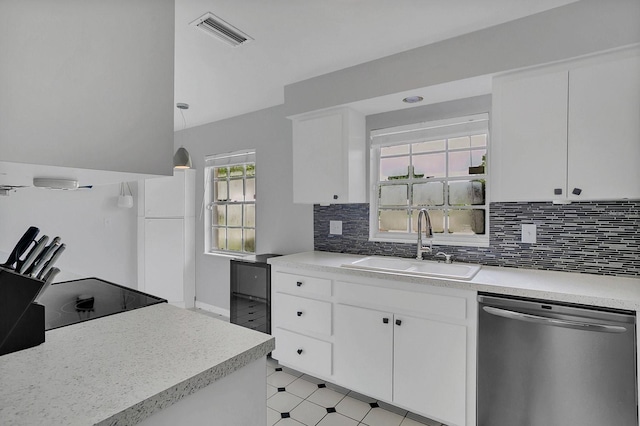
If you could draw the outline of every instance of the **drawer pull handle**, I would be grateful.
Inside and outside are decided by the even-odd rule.
[[[301,287],[303,283],[301,281],[297,281],[296,283],[297,287]]]
[[[303,352],[303,350],[302,349],[298,349],[297,352],[300,356]]]
[[[297,311],[297,316],[300,317],[302,316],[303,312],[301,311]]]
[[[383,318],[383,322],[384,324],[388,324],[389,322],[389,318]]]
[[[397,326],[401,326],[402,321],[400,319],[396,319],[395,323]]]

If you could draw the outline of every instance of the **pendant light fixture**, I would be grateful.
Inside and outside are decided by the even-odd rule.
[[[191,158],[189,152],[185,148],[181,146],[174,155],[173,160],[174,169],[188,169],[192,168],[192,163]],[[185,103],[177,103],[176,105],[179,110],[182,116],[183,122],[183,130],[187,129],[186,128],[186,120],[184,116],[184,110],[188,109],[189,105]]]

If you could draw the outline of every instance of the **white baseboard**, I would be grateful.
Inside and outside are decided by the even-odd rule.
[[[195,307],[203,310],[223,316],[229,318],[230,316],[230,311],[227,309],[222,308],[212,305],[207,304],[196,300],[195,305]]]

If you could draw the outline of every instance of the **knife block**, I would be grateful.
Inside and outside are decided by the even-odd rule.
[[[45,334],[44,306],[34,303],[34,299],[44,285],[43,281],[22,275],[11,270],[0,268],[0,355],[2,355],[35,346],[44,342]]]

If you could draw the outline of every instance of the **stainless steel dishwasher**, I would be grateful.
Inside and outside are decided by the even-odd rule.
[[[478,298],[479,310],[477,405],[477,426],[637,426],[636,321],[634,312],[592,309],[588,307],[559,304],[542,301],[499,297],[481,294]]]

